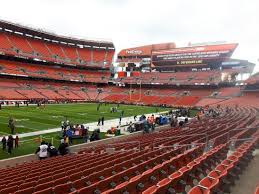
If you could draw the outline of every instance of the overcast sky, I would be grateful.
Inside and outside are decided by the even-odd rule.
[[[169,42],[174,42],[179,46],[183,46],[190,42],[197,43],[197,42],[220,41],[237,42],[239,45],[233,56],[235,58],[246,59],[257,64],[256,71],[259,71],[259,66],[258,62],[259,54],[259,0],[155,0],[1,0],[0,13],[0,18],[6,20],[47,30],[59,34],[86,38],[90,37],[110,39],[114,42],[117,51],[124,48],[139,46],[146,44]]]

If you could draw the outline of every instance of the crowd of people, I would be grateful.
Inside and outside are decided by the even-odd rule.
[[[80,124],[72,125],[68,120],[64,122],[64,121],[61,122],[62,136],[64,140],[64,142],[70,145],[74,144],[73,143],[73,137],[78,136],[83,138],[84,142],[87,142],[89,138],[89,132],[88,128],[83,125],[84,124]]]
[[[6,149],[8,154],[12,154],[12,150],[15,148],[18,148],[19,146],[19,138],[17,134],[15,138],[14,139],[12,135],[9,135],[7,139],[5,136],[3,136],[1,141],[2,143],[2,147],[3,151],[6,151]]]
[[[65,143],[63,139],[62,139],[60,144],[57,150],[55,147],[55,146],[50,143],[48,143],[44,141],[41,142],[41,144],[37,149],[35,153],[36,154],[37,154],[40,160],[45,159],[49,157],[54,157],[60,155],[64,156],[65,155],[69,153],[69,147],[68,143]]]

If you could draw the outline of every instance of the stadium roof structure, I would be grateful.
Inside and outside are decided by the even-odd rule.
[[[232,68],[236,70],[240,70],[240,72],[247,73],[252,73],[254,69],[255,65],[255,64],[250,62],[247,60],[235,59],[231,58],[227,60],[222,62],[221,64],[223,68]]]
[[[78,45],[86,45],[92,47],[106,47],[112,49],[114,49],[114,45],[112,41],[108,41],[103,39],[94,39],[96,40],[86,39],[77,38],[66,36],[60,35],[40,29],[38,29],[14,23],[2,20],[0,20],[0,30],[4,31],[11,32],[18,34],[21,34],[27,36],[40,37],[44,39],[52,40],[60,42],[70,43]]]
[[[247,82],[245,83],[250,84],[259,84],[259,72],[253,75],[245,81]]]
[[[136,47],[129,48],[121,50],[118,54],[118,57],[138,57],[138,56],[142,57],[147,56],[145,57],[150,57],[152,53],[153,50],[159,50],[172,49],[176,47],[175,43],[173,42],[169,42],[167,43],[153,44],[147,45]]]

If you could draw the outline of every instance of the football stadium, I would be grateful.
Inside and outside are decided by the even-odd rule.
[[[98,39],[64,35],[6,20],[0,20],[0,169],[0,194],[180,194],[259,194],[259,73],[255,73],[256,63],[244,58],[234,57],[237,49],[243,45],[236,41],[220,41],[180,44],[173,42],[156,42],[118,49],[112,40]]]

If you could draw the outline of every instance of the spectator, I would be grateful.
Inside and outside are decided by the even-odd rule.
[[[15,148],[18,148],[19,140],[18,134],[17,136],[16,134],[15,143]]]
[[[100,140],[100,131],[101,130],[98,129],[94,130],[94,131],[91,136],[90,139],[90,141],[93,141]]]
[[[175,121],[173,115],[171,118],[170,126],[173,127],[175,126]]]
[[[180,127],[183,127],[184,123],[184,121],[180,121],[179,124]]]
[[[198,112],[197,112],[196,116],[198,121],[200,121],[201,120],[200,115],[202,113]]]
[[[15,126],[15,122],[13,118],[11,117],[10,117],[8,122],[8,126],[11,130],[11,134],[14,134]]]
[[[102,125],[103,127],[104,124],[104,117],[103,115],[101,119]]]
[[[132,124],[133,126],[133,124],[134,123],[130,122],[128,127],[127,130],[131,133],[134,131],[133,128]]]
[[[98,104],[97,106],[97,110],[98,112],[100,108],[100,104]]]
[[[72,146],[72,139],[73,133],[71,128],[70,128],[66,131],[66,135],[68,138],[70,146],[71,144]]]
[[[2,146],[4,152],[6,149],[7,140],[6,140],[5,136],[3,136],[2,141]]]
[[[64,143],[64,141],[62,138],[61,143],[59,146],[58,150],[60,154],[60,155],[64,156],[64,155],[68,154],[68,144]]]
[[[178,120],[176,115],[174,118],[174,127],[177,127],[178,123]]]
[[[137,117],[135,114],[134,119],[135,122],[137,118]]]
[[[61,129],[64,130],[65,128],[65,126],[64,121],[61,121]]]
[[[82,134],[83,140],[85,143],[87,142],[89,137],[88,134],[88,128],[85,128],[84,125],[81,125]]]
[[[121,125],[122,117],[120,114],[119,121],[119,125]]]
[[[13,142],[14,140],[11,134],[10,136],[9,134],[7,142],[8,149],[8,153],[11,154],[12,152],[13,146]]]
[[[58,151],[50,142],[48,145],[48,149],[47,150],[49,154],[49,158],[50,157],[58,156]]]
[[[35,153],[36,154],[38,154],[40,160],[46,159],[48,155],[48,146],[47,146],[45,141],[42,141],[41,144],[37,149]]]

